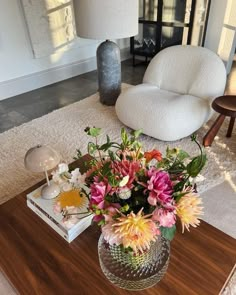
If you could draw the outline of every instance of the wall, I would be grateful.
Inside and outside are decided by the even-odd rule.
[[[20,0],[1,0],[0,21],[0,100],[6,98],[38,88],[71,77],[96,69],[96,60],[95,58],[98,42],[96,41],[81,39],[79,47],[45,57],[34,59],[27,30],[24,20],[23,12],[20,4]],[[219,43],[227,0],[212,0],[207,32],[206,34],[205,47],[217,52]],[[129,57],[129,39],[119,40],[118,44],[123,48],[123,58]]]
[[[34,58],[31,47],[21,5],[19,0],[1,0],[0,21],[0,100],[9,97],[35,89],[49,84],[96,69],[96,49],[99,42],[90,40],[80,39],[79,46],[75,48],[40,58]],[[129,39],[127,40],[121,40],[118,42],[121,48],[129,47]],[[124,51],[124,59],[128,53],[128,49]]]
[[[206,35],[205,43],[204,47],[205,47],[217,53],[218,48],[220,40],[221,33],[226,9],[227,1],[229,0],[211,0],[211,4],[209,17],[207,30]]]

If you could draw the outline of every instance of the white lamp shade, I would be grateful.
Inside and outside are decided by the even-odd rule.
[[[46,171],[52,169],[59,164],[60,160],[60,156],[59,155],[55,150],[48,146],[40,145],[38,145],[28,150],[25,156],[24,162],[26,169],[27,169],[33,172],[41,172]]]
[[[108,39],[116,39],[130,37],[138,34],[138,0],[74,0],[74,6],[75,18],[77,34],[79,37],[93,39],[101,40]]]

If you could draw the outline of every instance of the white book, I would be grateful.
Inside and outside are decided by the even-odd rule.
[[[86,216],[86,214],[80,215],[80,219],[78,221],[72,228],[68,229],[62,221],[63,219],[63,215],[59,213],[58,214],[54,213],[53,208],[56,199],[48,200],[41,198],[41,186],[35,190],[27,195],[27,206],[32,210],[43,220],[61,236],[69,243],[72,241],[89,226],[91,225],[93,215]]]

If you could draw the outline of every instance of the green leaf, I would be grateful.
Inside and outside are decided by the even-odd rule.
[[[128,204],[125,204],[124,206],[119,209],[119,211],[124,213],[125,212],[126,212],[130,209]]]
[[[89,135],[93,137],[98,137],[96,136],[100,135],[101,131],[101,128],[92,127],[92,128],[87,127],[85,130],[85,132]]]
[[[119,185],[119,181],[113,176],[109,176],[111,177],[108,177],[108,181],[111,186],[113,187],[117,187]]]
[[[102,175],[104,175],[105,176],[110,174],[111,173],[110,162],[108,162],[104,163],[104,164],[101,169],[102,169]]]
[[[206,162],[207,158],[205,154],[198,156],[193,158],[191,162],[187,165],[187,170],[188,174],[192,177],[196,177],[200,172],[204,166]]]
[[[75,160],[80,159],[82,157],[82,153],[78,148],[76,151],[76,156],[72,158]]]
[[[112,143],[104,143],[106,144],[102,144],[98,149],[100,150],[107,151],[112,145]]]
[[[97,149],[97,147],[93,142],[89,142],[88,145],[88,153],[91,155],[93,155]]]
[[[187,152],[183,150],[179,150],[178,157],[179,160],[182,161],[187,158],[190,157],[188,153]]]
[[[121,130],[121,138],[124,145],[126,145],[128,141],[128,135],[125,129],[123,127]]]
[[[102,226],[105,225],[105,219],[103,219],[98,222],[98,226]]]
[[[196,142],[197,140],[197,135],[195,133],[191,135],[191,141],[192,141]]]
[[[134,150],[138,150],[138,149],[142,147],[140,146],[142,146],[140,142],[136,141],[134,141],[133,146]]]
[[[114,161],[116,160],[116,155],[113,151],[109,150],[108,149],[108,154],[111,160]]]
[[[131,132],[131,134],[136,140],[142,133],[142,129],[138,129],[140,130],[135,130]]]
[[[181,181],[177,183],[174,187],[174,191],[178,192],[183,190],[184,186],[186,182],[185,180],[183,181]]]
[[[166,157],[168,158],[172,158],[177,156],[179,150],[177,148],[173,148],[171,149],[168,147],[167,146],[166,153]]]
[[[176,202],[177,204],[181,198],[185,195],[189,193],[187,192],[176,192],[178,193],[174,193],[173,196]]]
[[[176,231],[176,227],[175,225],[170,228],[164,227],[160,227],[161,232],[163,236],[167,239],[171,241],[174,237]]]

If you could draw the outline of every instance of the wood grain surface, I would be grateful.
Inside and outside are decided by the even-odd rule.
[[[171,244],[171,255],[169,267],[165,276],[157,285],[149,289],[138,292],[132,292],[117,288],[107,281],[100,269],[97,251],[97,244],[100,233],[100,229],[95,225],[91,226],[70,244],[62,238],[33,212],[26,206],[26,194],[36,188],[38,184],[0,206],[0,267],[11,283],[20,294],[77,294],[82,295],[93,294],[97,295],[108,294],[140,294],[144,295],[187,294],[218,294],[227,278],[236,261],[236,240],[208,224],[202,221],[199,227],[183,234],[180,233],[180,229]]]
[[[209,130],[206,134],[203,139],[203,145],[206,147],[211,145],[216,135],[220,129],[225,119],[225,115],[231,117],[230,120],[229,126],[227,132],[226,137],[231,137],[233,128],[234,126],[236,115],[236,96],[234,95],[223,95],[225,96],[216,97],[212,103],[212,107],[216,112],[220,113],[220,114],[215,121]]]
[[[225,116],[236,117],[236,96],[234,95],[226,95],[218,97],[212,102],[212,108],[219,113],[225,115]]]

